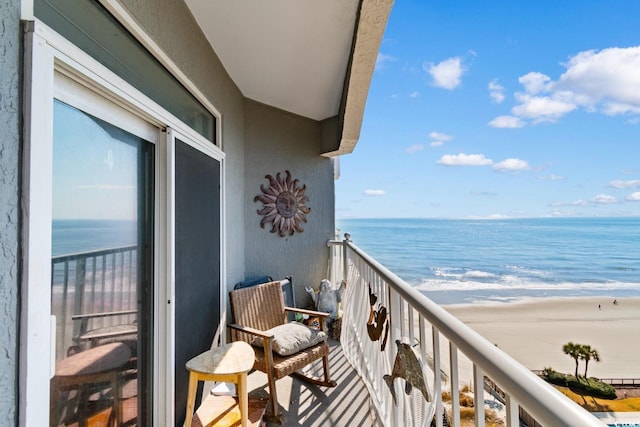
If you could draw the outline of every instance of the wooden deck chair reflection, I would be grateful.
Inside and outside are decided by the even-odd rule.
[[[287,324],[287,312],[295,312],[320,317],[320,328],[324,329],[326,313],[289,307],[285,307],[281,285],[279,281],[264,284],[232,291],[229,293],[234,324],[230,324],[232,340],[243,340],[250,343],[254,342],[255,338],[262,339],[262,347],[254,347],[256,355],[254,369],[267,373],[270,397],[271,409],[265,417],[268,421],[281,424],[283,420],[280,414],[280,408],[278,404],[275,381],[288,375],[292,375],[313,384],[330,387],[334,387],[337,383],[330,379],[328,354],[330,349],[327,343],[326,332],[318,337],[319,342],[287,356],[283,356],[274,351],[274,346],[278,348],[278,329],[287,328],[289,325],[276,329],[275,333],[269,330]],[[323,361],[324,379],[317,378],[302,374],[297,371],[321,357]]]

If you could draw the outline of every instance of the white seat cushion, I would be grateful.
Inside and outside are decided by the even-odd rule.
[[[311,328],[299,322],[292,321],[286,324],[280,325],[266,331],[273,334],[272,347],[273,351],[283,356],[291,355],[297,352],[313,346],[323,341],[326,336],[325,332]],[[251,344],[258,347],[263,347],[263,341],[261,337],[255,337]]]

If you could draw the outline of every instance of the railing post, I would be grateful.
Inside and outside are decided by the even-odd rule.
[[[86,258],[84,257],[76,258],[75,290],[74,288],[74,309],[73,314],[83,314],[84,295],[86,268]],[[80,335],[81,331],[81,325],[77,323],[74,323],[73,328],[74,333],[73,336],[75,337]]]
[[[342,256],[343,260],[343,280],[347,281],[348,277],[348,273],[349,265],[347,255],[347,251],[348,249],[347,244],[350,240],[351,235],[349,233],[345,233],[344,238],[345,236],[343,243],[343,252]]]
[[[475,423],[475,427],[485,427],[484,400],[484,374],[480,367],[478,367],[474,362],[473,367],[474,389]]]
[[[459,393],[458,350],[456,345],[451,341],[449,342],[450,360],[450,383],[451,385],[452,425],[457,427],[460,426],[460,397]]]
[[[432,326],[432,335],[433,357],[434,385],[434,392],[435,394],[434,399],[436,406],[436,410],[435,414],[436,418],[436,427],[442,427],[443,423],[443,412],[444,410],[442,400],[441,368],[440,349],[440,335],[438,329],[434,326]]]
[[[507,427],[519,427],[519,407],[518,402],[514,399],[508,394],[506,396],[506,417]]]

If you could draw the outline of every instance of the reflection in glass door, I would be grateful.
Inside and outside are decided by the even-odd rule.
[[[50,425],[121,425],[149,425],[152,399],[145,395],[150,392],[152,359],[151,354],[152,285],[153,229],[153,143],[57,100],[54,104],[53,177],[51,312],[56,318],[56,372],[51,382]]]

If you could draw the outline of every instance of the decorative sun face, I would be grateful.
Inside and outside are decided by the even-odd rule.
[[[269,174],[264,177],[269,180],[269,186],[261,185],[262,194],[254,197],[254,203],[259,201],[263,203],[263,208],[256,211],[263,216],[260,224],[263,229],[267,223],[272,223],[271,233],[279,232],[280,237],[284,237],[286,234],[293,235],[296,231],[300,233],[304,231],[300,224],[307,221],[306,216],[312,210],[304,204],[309,201],[308,197],[304,194],[306,190],[306,185],[298,186],[299,179],[291,180],[291,173],[286,169],[286,176],[283,180],[280,173],[277,173],[275,178]]]

